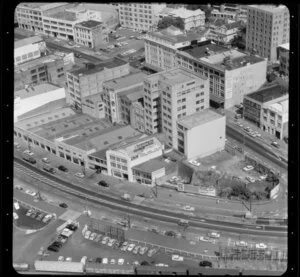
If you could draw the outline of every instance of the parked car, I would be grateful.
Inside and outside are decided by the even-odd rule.
[[[59,206],[63,208],[68,208],[68,205],[65,203],[60,203]]]
[[[51,245],[47,248],[48,251],[57,252],[59,251],[59,247],[58,247]]]
[[[78,228],[78,226],[74,224],[69,224],[65,227],[72,231],[76,231]]]
[[[253,183],[257,180],[256,179],[250,176],[248,176],[244,178],[251,183]]]
[[[78,171],[75,175],[75,176],[80,178],[84,178],[85,176],[83,173],[79,172]]]
[[[29,155],[32,156],[34,155],[34,153],[27,149],[28,150],[26,150],[22,153],[27,154]]]
[[[111,259],[110,262],[111,265],[113,265],[117,262],[116,261],[115,259]]]
[[[103,258],[102,260],[102,264],[108,264],[108,258]]]
[[[248,243],[244,241],[238,241],[234,244],[237,246],[246,247],[248,246]]]
[[[138,254],[140,248],[139,244],[138,246],[134,246],[136,247],[134,248],[132,253],[134,254]]]
[[[207,242],[212,242],[215,241],[211,238],[206,236],[200,236],[199,239],[200,241]]]
[[[177,255],[172,255],[172,260],[175,261],[182,261],[185,259],[181,256]]]
[[[59,170],[64,172],[68,172],[68,170],[65,166],[61,165],[59,166],[58,167]]]
[[[45,164],[50,164],[50,160],[46,157],[44,157],[43,159],[42,157],[42,162],[47,163]]]
[[[261,180],[266,180],[266,179],[268,175],[269,174],[264,174],[266,175],[262,175],[258,178]]]
[[[220,238],[220,234],[216,232],[211,232],[207,235],[210,237],[215,238]]]
[[[148,257],[152,257],[153,255],[157,253],[158,250],[156,248],[152,248],[154,249],[149,250],[147,255]]]
[[[92,233],[89,238],[90,240],[94,240],[96,238],[97,234],[98,233]]]
[[[124,260],[125,259],[121,258],[119,259],[118,260],[118,265],[123,265],[124,264]]]
[[[34,211],[34,209],[29,209],[26,214],[26,216],[31,216],[31,215]]]
[[[114,246],[113,245],[116,241],[116,239],[109,239],[108,244],[106,244],[110,247]]]
[[[195,211],[195,208],[187,205],[188,206],[184,206],[183,209],[186,211]]]
[[[270,144],[273,146],[277,148],[281,147],[280,146],[276,141],[274,141]]]
[[[38,211],[34,210],[30,216],[31,218],[35,218],[38,214]]]
[[[135,245],[136,244],[129,244],[126,250],[129,252],[130,252],[134,249]]]
[[[20,149],[21,147],[21,145],[19,143],[15,142],[14,141],[14,146],[16,149]]]
[[[53,216],[49,214],[45,216],[42,221],[47,224],[51,219],[52,217]]]
[[[68,257],[64,260],[67,262],[72,262],[72,257]]]
[[[103,238],[101,243],[104,245],[108,243],[109,239],[109,237],[105,237]]]
[[[89,239],[91,232],[92,231],[87,230],[84,235],[85,240],[86,239]]]
[[[250,165],[248,165],[242,169],[246,172],[250,171],[254,169],[254,167]]]
[[[98,243],[100,240],[102,236],[101,234],[98,234],[95,239],[94,241]]]
[[[97,183],[97,184],[104,187],[109,187],[108,183],[106,181],[102,180]]]
[[[200,166],[201,164],[201,163],[194,160],[190,160],[189,163],[195,166]]]
[[[256,248],[259,249],[266,249],[267,247],[267,245],[263,243],[258,243],[257,245],[256,243]]]
[[[40,221],[44,218],[45,214],[44,213],[40,213],[36,218],[39,222]]]
[[[126,227],[127,225],[127,223],[122,221],[118,221],[117,224],[121,226]]]
[[[208,261],[201,261],[199,264],[200,267],[212,267],[212,262]]]
[[[32,191],[28,189],[24,192],[27,194],[31,195],[32,196],[36,196],[36,192]]]
[[[144,246],[146,247],[140,247],[139,252],[140,255],[144,255],[148,250],[148,247]]]

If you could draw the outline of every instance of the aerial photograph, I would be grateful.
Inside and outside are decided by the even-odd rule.
[[[14,17],[14,66],[13,187],[12,266],[19,274],[118,275],[190,275],[281,276],[288,268],[288,173],[290,11],[286,5],[264,4],[172,4],[160,2],[89,3],[85,2],[22,2],[16,6]]]

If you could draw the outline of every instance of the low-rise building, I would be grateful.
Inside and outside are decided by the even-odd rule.
[[[288,43],[278,46],[278,59],[280,63],[280,71],[284,73],[284,74],[288,76],[289,74],[289,43]]]
[[[249,94],[244,97],[244,109],[243,114],[244,118],[254,123],[263,130],[275,136],[276,138],[281,139],[287,135],[288,131],[288,100],[289,98],[287,89],[284,88],[278,85],[274,85],[269,87],[264,88],[257,91]]]
[[[31,37],[15,41],[14,46],[14,62],[15,66],[33,59],[39,58],[46,50],[46,46],[45,42],[42,38],[38,36],[33,36],[35,37]]]
[[[247,21],[247,9],[245,5],[241,5],[237,4],[227,3],[228,4],[224,4],[218,5],[219,4],[213,5],[213,10],[211,14],[211,17],[215,18],[226,19],[232,19],[238,21],[242,21],[246,23]]]
[[[108,31],[105,25],[101,22],[93,20],[87,20],[89,21],[85,21],[75,24],[74,27],[74,39],[75,43],[77,43],[93,49],[99,49],[103,44],[107,44],[108,42]]]
[[[99,93],[100,94],[96,94],[89,96],[88,96],[82,99],[82,113],[86,114],[92,117],[100,119],[105,118],[105,103],[103,102],[101,94]]]
[[[28,61],[19,65],[15,66],[14,71],[14,82],[15,90],[19,90],[25,88],[26,85],[35,85],[47,82],[57,85],[61,87],[65,87],[65,75],[66,71],[71,69],[74,65],[74,53],[70,53],[66,55],[53,54]]]
[[[72,105],[77,106],[77,108],[81,109],[82,99],[88,96],[101,93],[103,92],[103,82],[110,80],[116,79],[129,74],[130,70],[129,64],[119,59],[115,58],[96,65],[94,64],[88,64],[84,67],[77,66],[72,69],[66,73],[67,89],[67,102]]]
[[[160,12],[159,17],[162,18],[166,17],[181,18],[184,24],[184,30],[188,31],[192,28],[196,28],[205,25],[205,14],[202,10],[198,9],[193,11],[192,10],[188,10],[182,7],[177,9],[171,8],[166,8]]]
[[[177,150],[183,154],[188,159],[208,156],[218,151],[222,151],[225,146],[225,137],[226,120],[225,116],[218,113],[210,109],[206,109],[206,110],[194,113],[188,116],[182,118],[177,121],[177,129],[178,145]]]
[[[126,96],[138,93],[140,97],[143,90],[143,79],[147,74],[140,72],[139,73],[127,75],[120,78],[116,78],[110,81],[103,82],[103,99],[106,106],[105,108],[106,116],[112,123],[121,123],[130,124],[130,105],[126,106],[126,104],[129,100]]]

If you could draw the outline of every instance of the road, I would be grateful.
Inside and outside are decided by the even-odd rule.
[[[253,225],[245,223],[241,223],[223,222],[211,219],[206,219],[198,217],[185,215],[168,211],[155,209],[155,208],[143,206],[141,210],[141,205],[137,205],[126,201],[102,194],[91,191],[86,188],[80,187],[62,180],[54,176],[42,171],[15,157],[15,165],[19,167],[21,165],[34,174],[36,178],[47,183],[51,186],[61,186],[58,188],[82,199],[87,199],[91,202],[99,204],[113,209],[122,211],[127,210],[134,214],[148,218],[154,218],[157,220],[172,222],[177,223],[179,219],[189,219],[191,227],[210,228],[223,231],[243,233],[244,234],[253,234],[271,236],[286,236],[287,228],[280,226],[273,226]]]
[[[272,149],[263,146],[263,145],[249,137],[248,136],[241,133],[233,127],[227,124],[226,127],[226,134],[230,137],[242,143],[243,143],[243,139],[245,139],[245,145],[256,152],[260,155],[269,160],[281,168],[287,171],[288,165],[280,160],[275,156],[274,155]]]

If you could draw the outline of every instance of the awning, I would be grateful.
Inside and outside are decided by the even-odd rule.
[[[213,94],[209,94],[211,95],[209,96],[211,101],[215,102],[219,104],[223,104],[224,102],[224,98],[221,98]]]

